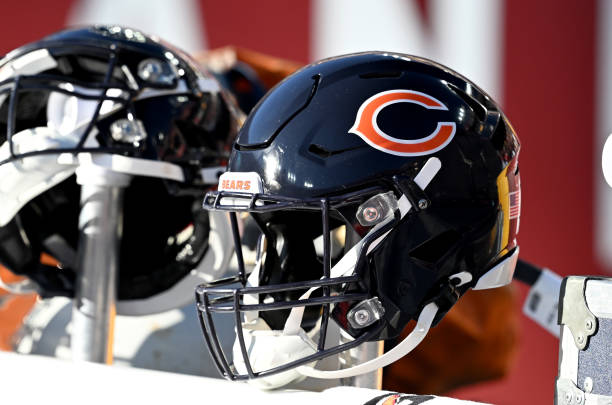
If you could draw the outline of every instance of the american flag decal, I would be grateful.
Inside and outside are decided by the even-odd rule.
[[[510,219],[514,219],[519,218],[520,214],[520,210],[521,200],[520,190],[509,193],[509,217]]]

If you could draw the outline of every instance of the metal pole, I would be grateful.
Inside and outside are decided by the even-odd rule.
[[[71,346],[74,360],[88,361],[112,364],[112,344],[119,259],[119,248],[121,237],[123,193],[124,189],[130,182],[131,176],[92,166],[81,166],[77,168],[77,181],[81,186],[81,209],[79,219],[78,272],[72,318]]]
[[[375,342],[367,342],[362,344],[355,348],[350,350],[350,356],[354,363],[355,364],[360,364],[378,357],[383,354],[384,345],[383,341],[377,341]],[[343,381],[344,385],[348,385],[361,388],[382,389],[382,369],[378,369],[378,370],[365,374],[360,375],[347,379],[349,381]]]

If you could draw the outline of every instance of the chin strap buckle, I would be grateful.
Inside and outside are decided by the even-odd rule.
[[[430,302],[435,302],[439,308],[438,314],[434,320],[434,325],[438,323],[450,308],[457,302],[461,295],[459,288],[460,287],[472,281],[472,274],[466,271],[465,271],[451,275],[445,282],[440,285],[440,291],[437,296],[433,298]]]
[[[440,292],[437,297],[435,301],[441,309],[449,309],[456,303],[460,296],[457,286],[453,281],[453,279],[448,279],[441,287]]]

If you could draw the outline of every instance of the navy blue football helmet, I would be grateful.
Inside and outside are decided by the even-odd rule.
[[[422,58],[393,53],[369,52],[328,59],[309,65],[280,83],[252,110],[234,145],[226,174],[221,175],[218,191],[208,193],[203,204],[207,209],[232,212],[239,270],[234,278],[200,286],[196,292],[205,339],[221,373],[229,379],[255,379],[269,389],[301,377],[340,378],[368,372],[398,359],[415,347],[427,333],[468,289],[494,288],[510,283],[518,255],[517,236],[520,210],[519,143],[513,128],[496,103],[482,89],[449,68]],[[377,359],[355,365],[345,358],[348,350],[366,342],[397,337],[411,319],[417,321],[416,329],[402,342]],[[241,254],[241,241],[249,228],[241,226],[237,212],[259,228],[260,237],[250,269]],[[237,337],[231,354],[225,352],[217,336],[216,320],[223,313],[233,314]],[[337,370],[319,370],[316,361],[339,355]]]

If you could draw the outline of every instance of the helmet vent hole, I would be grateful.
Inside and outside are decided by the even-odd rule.
[[[484,122],[486,118],[487,113],[487,109],[477,100],[473,97],[461,89],[449,83],[448,86],[471,108],[480,122]]]
[[[344,149],[334,150],[330,150],[322,146],[315,144],[311,144],[308,148],[309,152],[321,158],[328,158],[332,156],[358,149],[363,147],[363,145],[358,146]]]
[[[459,233],[453,230],[448,230],[437,235],[416,247],[410,253],[411,257],[425,263],[432,264],[436,263],[441,258],[461,239]]]
[[[311,144],[308,149],[308,151],[322,158],[327,158],[331,156],[332,156],[333,152],[319,145],[313,144]]]

